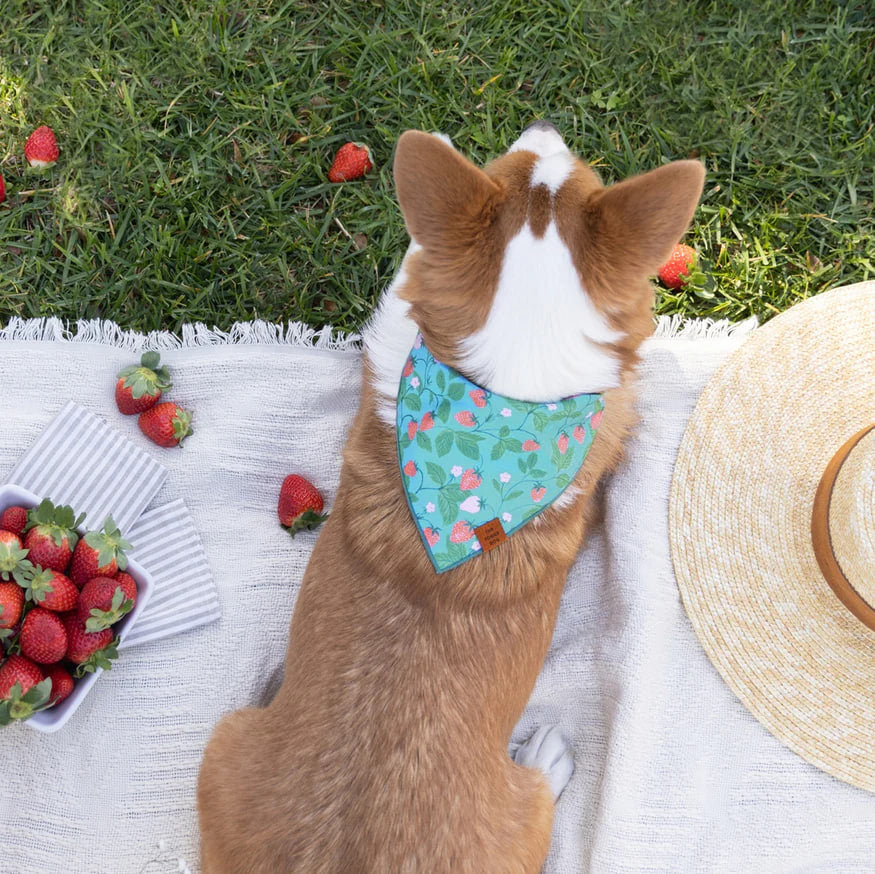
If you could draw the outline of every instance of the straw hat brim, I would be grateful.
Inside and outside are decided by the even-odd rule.
[[[811,515],[815,492],[826,465],[847,438],[875,420],[875,282],[865,282],[829,291],[800,303],[755,331],[715,374],[702,393],[686,429],[677,458],[670,498],[670,537],[675,572],[686,610],[708,657],[741,701],[767,729],[803,758],[841,780],[875,792],[875,635],[837,599],[820,571],[811,543]]]

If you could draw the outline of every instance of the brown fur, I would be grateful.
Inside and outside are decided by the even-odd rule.
[[[646,279],[683,233],[701,190],[703,170],[692,162],[680,162],[606,189],[582,162],[552,200],[552,214],[595,303],[627,336],[612,349],[623,363],[623,385],[606,393],[603,421],[575,484],[580,494],[567,508],[551,507],[500,547],[439,576],[430,564],[405,501],[393,433],[375,416],[376,397],[367,360],[361,402],[344,454],[340,486],[332,513],[312,553],[292,619],[283,685],[268,707],[240,710],[221,720],[205,752],[198,790],[204,874],[341,874],[384,874],[430,872],[533,874],[541,869],[549,844],[554,801],[541,773],[514,764],[507,755],[508,739],[528,699],[552,637],[563,583],[592,517],[597,484],[615,467],[634,421],[632,379],[637,347],[651,329],[652,292]],[[425,249],[411,259],[409,280],[403,292],[433,354],[452,365],[458,341],[484,324],[495,290],[504,246],[528,218],[543,229],[551,195],[547,189],[528,189],[534,155],[514,152],[479,170],[434,137],[410,131],[399,142],[395,168],[398,194],[409,230]]]

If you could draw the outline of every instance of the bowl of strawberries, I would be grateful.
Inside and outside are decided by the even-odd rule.
[[[154,584],[148,572],[125,554],[131,547],[109,516],[98,531],[83,527],[84,518],[68,506],[58,506],[13,484],[0,486],[0,727],[19,720],[38,730],[51,733],[65,725],[104,670],[108,670],[117,656],[117,647],[129,633],[148,602]]]

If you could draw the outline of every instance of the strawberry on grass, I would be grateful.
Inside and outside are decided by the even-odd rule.
[[[107,516],[101,531],[89,531],[78,542],[74,550],[70,570],[70,578],[80,588],[89,580],[95,577],[112,577],[120,570],[124,570],[127,566],[126,550],[131,548],[131,544],[125,540],[111,516]]]
[[[115,398],[119,411],[126,415],[138,414],[153,407],[161,397],[163,392],[168,390],[172,387],[166,367],[160,366],[160,354],[150,350],[142,355],[140,364],[128,367],[119,372],[115,390]]]
[[[140,414],[138,424],[141,430],[150,440],[163,447],[173,447],[181,444],[185,437],[192,433],[191,422],[191,413],[183,409],[173,402],[163,402]]]
[[[316,529],[329,515],[322,513],[324,505],[322,496],[315,486],[302,476],[291,474],[283,480],[278,501],[278,514],[282,527],[286,528],[293,538],[298,531]]]
[[[26,159],[32,167],[43,169],[50,167],[56,162],[59,156],[59,151],[55,135],[50,127],[44,125],[35,129],[26,141],[24,150]]]
[[[6,198],[6,189],[4,180],[2,174],[0,174],[0,203],[4,202]]]
[[[347,142],[339,149],[334,158],[328,173],[329,182],[336,183],[355,180],[365,175],[373,166],[369,147],[363,143]]]
[[[69,564],[79,537],[75,529],[80,525],[85,517],[83,513],[77,518],[72,508],[66,505],[56,507],[50,499],[45,499],[39,505],[28,512],[27,532],[24,545],[28,550],[28,560],[34,565],[64,572]]]
[[[14,721],[27,719],[35,713],[48,707],[51,681],[45,678],[43,671],[27,657],[11,654],[0,667],[0,726],[5,726]]]

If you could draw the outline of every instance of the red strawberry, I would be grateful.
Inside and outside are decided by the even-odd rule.
[[[536,487],[531,490],[531,497],[534,502],[540,502],[544,496],[546,492],[546,487]]]
[[[0,204],[6,199],[6,192],[5,183],[1,173],[0,176]]]
[[[42,608],[59,613],[68,612],[77,606],[79,594],[79,590],[67,576],[57,571],[50,569],[40,569],[28,579],[27,598],[38,604]]]
[[[136,605],[138,594],[138,590],[136,582],[132,576],[124,572],[119,572],[113,577],[121,588],[124,594],[125,600],[131,600],[133,605]]]
[[[449,540],[454,543],[461,543],[469,541],[474,536],[474,532],[466,521],[460,521],[455,523],[451,531]]]
[[[465,410],[455,414],[455,420],[464,427],[473,427],[476,425],[476,421],[470,411]]]
[[[414,368],[414,364],[412,358],[408,357],[402,372],[402,377],[409,377],[413,372]]]
[[[77,616],[84,624],[87,632],[97,632],[107,628],[119,621],[133,608],[133,601],[125,597],[124,591],[117,580],[107,577],[99,576],[88,581],[83,587],[80,594],[77,608]]]
[[[43,670],[27,658],[20,655],[10,655],[0,668],[0,726],[5,726],[16,720],[25,720],[35,713],[48,707],[50,682],[44,678]]]
[[[42,669],[27,658],[20,655],[10,655],[0,668],[0,699],[8,699],[13,685],[19,684],[23,695],[35,685],[41,682],[45,678]]]
[[[25,156],[32,167],[45,168],[52,166],[57,160],[59,156],[59,150],[54,132],[47,126],[40,126],[30,135],[25,144]]]
[[[24,590],[15,582],[0,582],[0,629],[12,629],[20,619],[25,599]]]
[[[5,509],[0,517],[0,528],[13,533],[20,537],[24,529],[27,522],[27,509],[20,506],[12,506]]]
[[[67,634],[62,620],[56,613],[37,607],[28,613],[23,621],[19,640],[22,653],[33,661],[42,664],[50,664],[60,661],[67,652],[68,643]]]
[[[45,499],[39,506],[28,511],[27,533],[24,545],[28,550],[28,559],[33,565],[65,572],[79,538],[75,529],[83,522],[84,514],[76,517],[71,507],[64,505],[56,507],[49,499]]]
[[[0,529],[0,579],[7,580],[13,579],[19,584],[25,584],[28,574],[31,569],[31,564],[26,558],[28,551],[22,547],[21,539],[10,531]]]
[[[576,425],[573,432],[573,437],[579,444],[583,444],[586,436],[586,429],[581,425]]]
[[[482,478],[471,469],[466,469],[463,473],[460,480],[460,490],[465,491],[476,489],[482,484]]]
[[[557,445],[560,453],[564,455],[567,451],[569,440],[568,436],[563,432],[557,440]]]
[[[417,469],[414,460],[408,460],[403,467],[403,472],[409,477],[414,477],[417,473]]]
[[[487,403],[485,390],[481,389],[477,389],[469,392],[469,395],[476,406],[479,408],[485,407]]]
[[[409,440],[413,440],[417,431],[417,423],[413,421],[408,423],[407,430],[407,435]]]
[[[163,447],[173,447],[181,444],[185,437],[192,433],[191,424],[191,414],[172,402],[163,402],[140,414],[138,419],[138,423],[141,430],[150,440]]]
[[[423,531],[425,538],[429,546],[433,548],[440,540],[440,535],[436,532],[430,527],[425,527]]]
[[[299,475],[291,474],[284,479],[281,488],[278,503],[278,514],[281,524],[294,537],[298,531],[316,529],[328,516],[322,513],[324,505],[322,494],[307,480]]]
[[[524,441],[522,445],[522,450],[528,452],[533,451],[537,451],[541,446],[534,440],[529,439]]]
[[[73,582],[80,588],[90,579],[97,576],[112,577],[120,570],[124,570],[128,566],[125,550],[131,548],[131,544],[124,539],[111,516],[107,516],[101,531],[88,531],[77,544],[73,554],[70,576]]]
[[[140,366],[130,366],[119,372],[115,392],[115,397],[118,409],[125,415],[138,414],[154,406],[165,391],[172,387],[166,367],[159,367],[160,358],[159,353],[152,351],[142,354]]]
[[[84,624],[74,612],[63,616],[63,622],[68,638],[67,658],[78,666],[74,676],[80,677],[87,672],[92,672],[99,668],[111,669],[111,660],[117,658],[116,639],[109,628],[93,633],[87,632]]]
[[[68,671],[63,667],[59,665],[51,665],[45,672],[47,679],[51,680],[50,701],[52,705],[58,704],[67,698],[72,692],[74,688],[74,680]]]
[[[432,412],[426,412],[422,418],[419,424],[419,431],[427,431],[433,428],[434,424],[434,420]]]
[[[695,266],[697,257],[695,250],[688,246],[678,243],[673,249],[668,260],[658,271],[658,277],[665,286],[672,289],[681,289],[688,280],[691,269]]]
[[[591,426],[594,430],[598,428],[602,418],[602,411],[600,410],[591,416],[590,422]]]
[[[336,154],[328,174],[329,181],[335,183],[355,180],[365,175],[373,166],[369,147],[363,143],[349,142],[340,147]]]

